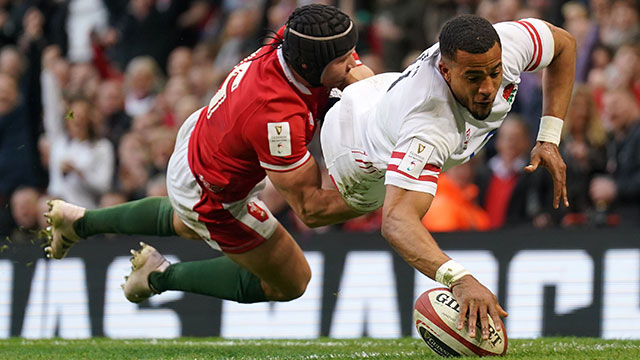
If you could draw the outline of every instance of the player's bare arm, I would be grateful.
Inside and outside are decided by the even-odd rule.
[[[275,187],[283,196],[297,215],[307,226],[315,227],[342,222],[361,215],[346,204],[338,191],[334,189],[322,189],[321,173],[315,160],[312,156],[305,164],[294,170],[286,172],[266,171],[269,178]]]
[[[554,57],[543,73],[543,116],[550,116],[564,120],[571,96],[574,80],[576,61],[576,43],[574,38],[565,30],[546,23],[551,30],[554,40]],[[539,165],[546,167],[553,177],[554,183],[554,195],[553,204],[554,208],[558,208],[561,200],[565,206],[569,206],[566,187],[566,166],[555,143],[538,141],[531,153],[531,163],[524,169],[529,172],[535,171]]]
[[[407,190],[391,185],[387,185],[382,218],[382,234],[403,259],[413,267],[432,279],[436,279],[436,273],[442,264],[450,260],[448,256],[442,252],[434,239],[421,222],[422,218],[429,208],[434,198],[431,194]],[[475,336],[475,329],[479,313],[483,339],[487,339],[489,334],[488,321],[488,316],[491,316],[497,328],[501,326],[500,316],[507,316],[506,312],[500,307],[494,294],[481,284],[470,274],[462,277],[451,285],[452,290],[461,307],[458,328],[462,329],[464,325],[465,315],[469,313],[468,322],[470,336]]]

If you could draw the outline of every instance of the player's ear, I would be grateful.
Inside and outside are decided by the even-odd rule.
[[[441,60],[438,65],[439,70],[441,74],[447,83],[450,83],[451,79],[451,70],[444,60]]]
[[[308,69],[308,65],[303,63],[302,65],[301,63],[301,67],[306,70]]]

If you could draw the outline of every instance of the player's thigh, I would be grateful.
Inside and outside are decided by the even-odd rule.
[[[260,278],[268,298],[275,300],[285,300],[299,297],[305,290],[311,276],[311,270],[301,249],[290,234],[278,223],[277,229],[267,240],[258,246],[244,253],[225,253],[228,257]]]

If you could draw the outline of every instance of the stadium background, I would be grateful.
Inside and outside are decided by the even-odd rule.
[[[310,231],[297,220],[271,187],[262,197],[302,244],[315,274],[306,296],[288,304],[237,305],[191,294],[165,293],[140,306],[125,302],[118,285],[128,270],[128,252],[141,238],[106,237],[82,243],[63,261],[45,261],[37,236],[47,199],[59,196],[92,209],[151,195],[166,195],[164,172],[177,129],[190,112],[206,104],[233,65],[257,47],[267,28],[278,29],[300,1],[207,1],[135,0],[0,1],[0,302],[0,337],[174,337],[184,335],[239,337],[392,337],[412,334],[410,315],[413,299],[434,284],[417,275],[392,252],[379,234],[380,218],[377,213],[339,225]],[[552,210],[550,178],[541,170],[530,176],[520,171],[535,137],[542,102],[539,73],[524,75],[508,125],[476,160],[443,176],[439,193],[424,222],[432,230],[442,247],[493,289],[512,316],[507,323],[511,336],[573,335],[640,338],[640,250],[637,233],[640,215],[640,34],[638,3],[630,0],[555,1],[546,0],[446,1],[339,1],[335,4],[356,18],[361,33],[357,49],[363,61],[377,72],[401,70],[436,39],[441,24],[455,14],[477,13],[495,22],[536,16],[569,30],[578,42],[578,62],[574,96],[567,116],[561,149],[568,167],[569,209]],[[176,259],[189,260],[218,255],[203,245],[181,239],[145,239]],[[66,136],[71,138],[74,146],[65,146]],[[318,144],[311,145],[318,157]]]

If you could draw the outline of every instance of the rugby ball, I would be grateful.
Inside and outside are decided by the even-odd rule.
[[[459,305],[450,290],[446,288],[435,288],[425,292],[418,298],[414,307],[413,321],[419,334],[429,347],[436,353],[444,357],[471,356],[498,356],[505,355],[507,350],[507,336],[504,326],[499,332],[495,329],[493,320],[489,317],[489,336],[488,340],[483,340],[481,335],[480,322],[477,322],[476,337],[470,338],[467,325],[461,330],[457,330],[457,324],[459,312]]]

